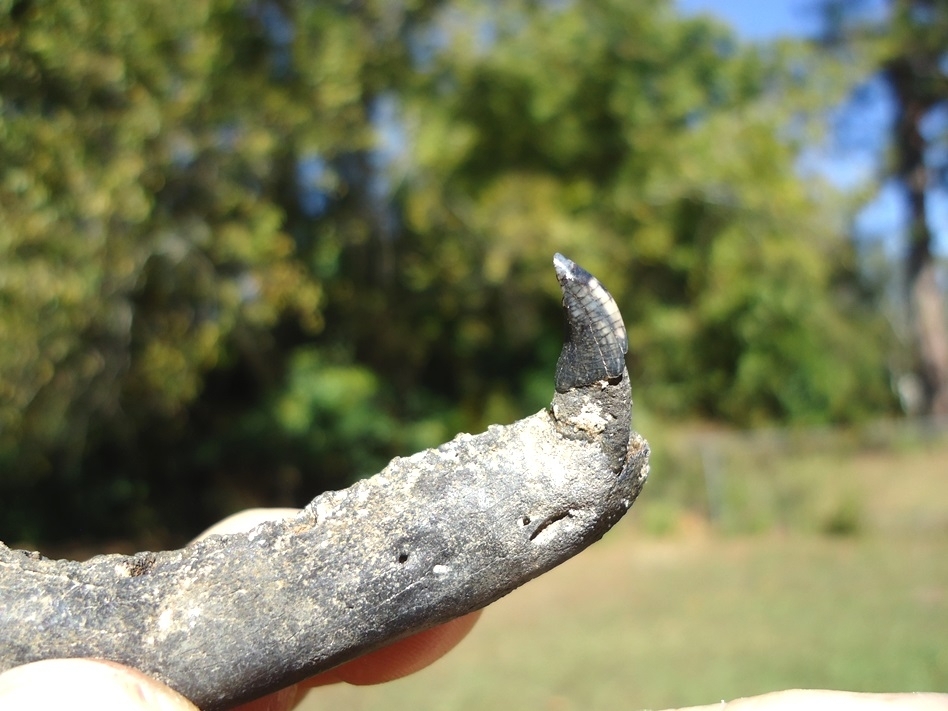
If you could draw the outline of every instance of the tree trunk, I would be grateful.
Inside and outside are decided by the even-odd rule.
[[[925,411],[933,415],[948,416],[948,335],[944,299],[937,282],[935,262],[931,251],[932,235],[926,217],[926,202],[930,176],[924,160],[926,143],[920,129],[922,119],[937,101],[925,79],[932,57],[915,57],[907,47],[905,53],[891,60],[886,69],[886,75],[898,102],[895,144],[899,176],[906,190],[909,207],[909,241],[906,257],[906,282],[908,302],[917,351],[918,373],[923,384]]]

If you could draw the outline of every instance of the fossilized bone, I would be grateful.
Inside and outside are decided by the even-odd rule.
[[[205,709],[222,709],[252,699],[329,668],[392,641],[485,606],[596,542],[630,508],[648,474],[648,445],[631,427],[631,392],[625,364],[626,332],[614,300],[595,278],[559,254],[553,261],[563,292],[568,327],[551,407],[507,426],[492,426],[480,435],[463,434],[437,448],[393,460],[382,472],[345,490],[320,494],[294,519],[265,523],[245,533],[213,536],[176,551],[99,556],[86,562],[57,561],[0,546],[0,671],[35,660],[62,657],[95,657],[118,661],[155,676]]]

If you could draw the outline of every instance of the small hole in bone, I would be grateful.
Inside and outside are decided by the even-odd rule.
[[[530,516],[526,515],[523,515],[519,521],[519,522],[521,526],[526,526],[530,524],[531,520]]]
[[[565,519],[572,517],[572,513],[568,510],[566,510],[552,515],[538,524],[536,528],[530,536],[530,540],[535,541],[540,534],[551,526]]]
[[[399,564],[403,564],[407,562],[410,555],[406,552],[401,552],[398,556],[397,560]]]

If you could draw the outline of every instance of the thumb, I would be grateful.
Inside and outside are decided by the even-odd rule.
[[[5,711],[145,711],[199,711],[188,700],[170,688],[140,672],[113,662],[85,659],[52,659],[19,666],[0,674],[0,707]]]

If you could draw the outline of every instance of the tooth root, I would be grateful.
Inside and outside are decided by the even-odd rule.
[[[589,386],[597,382],[621,377],[625,368],[625,358],[628,348],[627,332],[616,302],[596,277],[558,252],[554,257],[554,265],[563,295],[563,305],[566,313],[567,333],[557,365],[555,387],[558,392],[564,393],[571,389]]]

